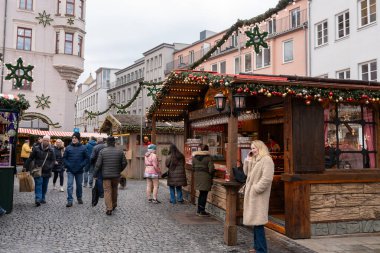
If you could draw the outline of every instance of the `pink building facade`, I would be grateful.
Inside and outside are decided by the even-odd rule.
[[[298,75],[307,76],[307,47],[308,43],[307,20],[307,0],[298,0],[290,4],[276,15],[262,23],[258,24],[260,31],[268,31],[267,41],[268,49],[261,48],[260,54],[256,54],[253,47],[244,47],[248,38],[245,34],[244,31],[253,27],[246,27],[240,30],[239,34],[234,33],[211,57],[202,64],[196,68],[196,70],[213,71],[221,73],[236,74],[241,73]],[[180,69],[187,69],[191,64],[199,59],[223,37],[225,30],[200,40],[185,48],[174,53],[174,61],[168,64],[167,70]]]

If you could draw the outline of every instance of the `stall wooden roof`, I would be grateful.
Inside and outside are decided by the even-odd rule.
[[[353,80],[349,80],[321,78],[281,75],[267,75],[245,74],[234,75],[211,72],[184,70],[175,70],[167,77],[160,92],[156,94],[156,98],[148,113],[149,118],[155,117],[157,121],[176,121],[183,120],[191,105],[200,101],[210,87],[224,87],[229,89],[233,89],[242,84],[253,85],[290,86],[295,86],[309,88],[342,90],[340,91],[359,90],[380,92],[380,82]]]

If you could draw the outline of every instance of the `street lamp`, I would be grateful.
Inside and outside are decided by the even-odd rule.
[[[225,108],[226,100],[226,96],[223,95],[225,94],[221,93],[221,92],[214,96],[214,97],[216,105],[216,109],[220,112],[222,112]]]
[[[246,107],[245,98],[247,97],[243,94],[239,93],[232,95],[233,102],[233,106],[232,111],[230,107],[229,108],[229,112],[236,116],[239,112],[245,109]],[[220,112],[221,112],[225,109],[227,97],[222,93],[218,93],[218,94],[214,96],[215,101],[216,105],[216,109]]]

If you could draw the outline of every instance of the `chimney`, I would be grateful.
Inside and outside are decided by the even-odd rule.
[[[205,31],[201,31],[200,34],[200,41],[204,40],[209,37],[216,34],[216,32],[211,31],[207,30],[203,30]]]

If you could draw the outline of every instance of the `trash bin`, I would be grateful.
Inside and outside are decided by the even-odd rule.
[[[11,167],[0,167],[0,206],[8,212],[9,214],[12,210],[13,206],[13,202],[14,182],[14,168],[13,166]]]

